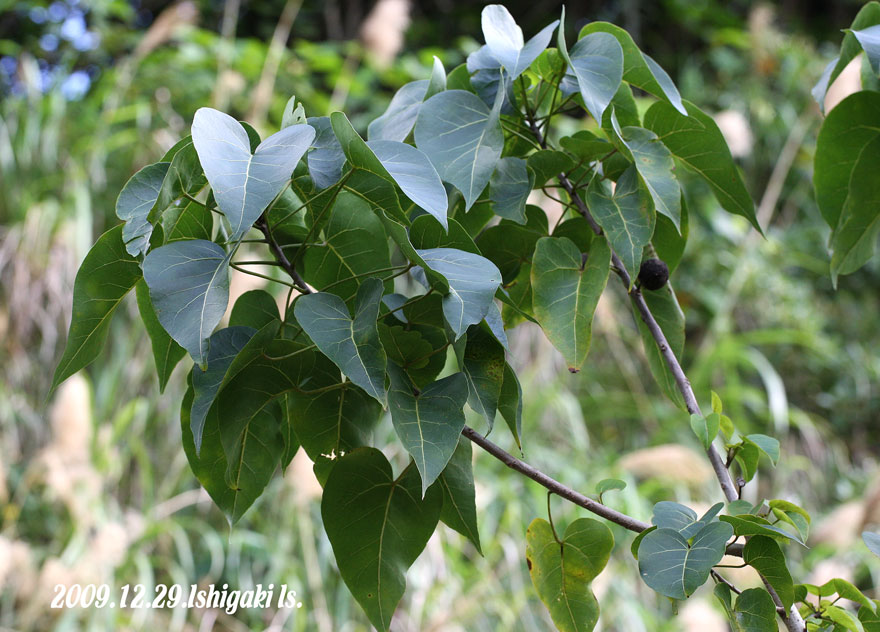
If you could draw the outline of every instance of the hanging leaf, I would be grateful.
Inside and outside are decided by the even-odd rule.
[[[383,290],[382,281],[371,277],[363,282],[357,292],[354,316],[350,315],[348,308],[338,296],[322,292],[304,295],[297,300],[294,309],[295,318],[319,349],[339,367],[343,374],[382,404],[385,405],[385,376],[386,354],[380,342],[376,323]]]
[[[587,190],[586,201],[595,220],[602,228],[610,242],[612,248],[622,260],[633,282],[638,276],[644,247],[649,243],[654,232],[655,215],[650,200],[642,197],[636,168],[631,166],[624,173],[617,182],[613,192],[605,181],[596,178],[590,184]]]
[[[179,147],[171,158],[166,158],[172,162],[163,181],[159,195],[147,218],[150,223],[155,224],[164,211],[173,205],[185,195],[193,196],[206,186],[207,182],[196,149],[190,136],[179,143]],[[167,229],[166,235],[170,233]]]
[[[469,326],[476,324],[483,320],[491,307],[493,298],[501,282],[501,274],[493,263],[479,255],[451,248],[432,248],[416,251],[427,267],[444,277],[449,285],[448,293],[442,299],[443,313],[457,340],[463,335]]]
[[[312,143],[312,147],[306,155],[309,172],[316,189],[324,189],[338,182],[342,175],[342,170],[346,159],[341,146],[333,131],[329,117],[309,117],[306,122],[315,130],[315,137]]]
[[[153,228],[147,218],[158,198],[165,177],[170,165],[167,161],[146,166],[133,175],[123,187],[117,199],[116,206],[116,216],[125,222],[122,237],[128,253],[133,256],[144,255],[149,248],[149,243]]]
[[[173,370],[177,364],[185,355],[186,351],[171,338],[161,325],[157,317],[149,296],[149,289],[141,278],[135,286],[138,309],[150,339],[159,382],[160,393],[164,392],[164,389]]]
[[[632,155],[635,166],[654,203],[655,210],[671,219],[679,233],[681,229],[681,190],[678,182],[673,173],[675,166],[671,153],[652,131],[638,127],[626,127],[621,130],[612,114],[612,121],[618,136]]]
[[[778,632],[776,617],[776,607],[772,598],[766,590],[759,588],[746,589],[737,597],[734,609],[735,622],[743,632]]]
[[[506,364],[504,350],[500,343],[492,336],[477,326],[468,330],[466,341],[460,360],[460,367],[466,377],[469,392],[468,403],[473,410],[484,417],[491,431],[500,400]]]
[[[466,210],[470,209],[488,183],[500,158],[504,145],[504,138],[500,121],[501,98],[497,98],[492,111],[474,94],[460,90],[449,90],[434,95],[422,105],[415,126],[415,139],[417,147],[427,155],[441,179],[455,186],[464,196]]]
[[[421,104],[425,100],[430,80],[418,80],[406,84],[397,91],[383,114],[368,125],[368,140],[378,140],[405,141],[416,122]]]
[[[601,123],[604,112],[617,91],[623,75],[623,52],[619,43],[613,36],[606,33],[592,33],[579,40],[569,53],[569,64],[576,78],[580,92],[587,110],[595,120]]]
[[[534,183],[534,176],[529,173],[525,160],[513,157],[508,157],[499,160],[495,170],[490,179],[490,198],[494,204],[493,209],[496,215],[521,224],[526,224],[525,210],[527,199],[532,191]]]
[[[526,533],[527,543],[526,559],[532,580],[540,598],[548,609],[557,629],[563,632],[580,632],[593,630],[599,618],[599,605],[589,583],[606,567],[614,542],[613,535],[608,527],[594,519],[580,518],[569,525],[561,542],[557,540],[550,523],[542,519],[535,519],[530,525]]]
[[[220,210],[225,215],[231,226],[230,240],[236,240],[246,233],[257,219],[290,179],[297,164],[315,138],[315,131],[310,125],[294,125],[285,128],[265,140],[252,153],[250,140],[243,126],[229,115],[210,108],[200,108],[195,115],[192,128],[193,143]]]
[[[150,297],[160,322],[173,339],[190,353],[196,363],[203,367],[207,360],[208,338],[221,319],[227,307],[229,292],[228,266],[230,256],[217,244],[203,240],[174,242],[151,251],[143,261],[143,275],[150,291]]]
[[[790,609],[795,599],[793,580],[786,566],[785,557],[778,543],[772,538],[760,535],[752,537],[746,542],[743,552],[743,561],[754,568],[775,590],[786,610]]]
[[[211,337],[206,369],[204,371],[197,366],[192,369],[191,382],[193,397],[190,415],[190,428],[196,455],[200,455],[205,420],[229,368],[233,360],[256,332],[252,327],[232,326],[217,331]]]
[[[63,355],[55,370],[51,388],[52,392],[63,381],[92,362],[102,349],[108,333],[111,317],[122,300],[141,278],[141,271],[137,260],[127,252],[122,239],[123,227],[120,225],[109,230],[100,237],[86,256],[78,271],[74,282],[72,319]]]
[[[230,314],[229,326],[249,326],[259,329],[274,321],[280,321],[281,317],[275,298],[266,291],[257,289],[246,292],[237,299]]]
[[[651,58],[640,51],[630,35],[623,29],[615,25],[605,22],[592,22],[583,27],[578,37],[583,38],[594,33],[607,33],[613,35],[621,46],[623,54],[623,79],[628,83],[667,101],[683,115],[687,114],[678,91],[668,74]]]
[[[569,238],[544,237],[537,242],[531,270],[531,280],[535,316],[551,343],[562,353],[571,372],[579,371],[585,360],[590,346],[592,317],[606,284],[610,268],[610,249],[605,239],[594,239],[588,257],[585,262],[580,251]]]
[[[687,115],[683,115],[667,103],[656,103],[645,113],[644,126],[654,132],[665,147],[688,167],[703,178],[709,185],[721,206],[730,213],[744,217],[760,232],[753,201],[746,188],[739,170],[735,164],[722,134],[714,120],[691,103],[686,101]]]
[[[681,359],[684,347],[685,335],[685,319],[671,285],[668,283],[659,290],[642,290],[642,295],[666,338],[670,349],[677,359]],[[640,331],[652,375],[669,399],[681,409],[687,410],[675,379],[652,334],[643,321],[633,299],[634,318]]]
[[[714,522],[705,526],[694,535],[692,543],[676,530],[667,528],[659,528],[646,535],[641,541],[638,551],[639,568],[643,579],[647,585],[659,593],[673,599],[685,599],[705,583],[713,566],[719,562],[724,555],[727,542],[734,533],[730,525],[720,522]]]
[[[388,374],[391,381],[388,402],[394,428],[403,445],[412,456],[422,480],[422,497],[445,468],[456,448],[459,436],[465,424],[463,409],[468,393],[466,378],[462,373],[457,373],[432,383],[420,391],[416,390],[402,369],[392,363],[388,365]]]
[[[501,393],[499,398],[498,409],[513,435],[518,448],[522,448],[521,440],[522,434],[522,402],[523,398],[522,389],[516,374],[509,364],[505,364]]]
[[[443,472],[438,479],[439,486],[443,492],[443,507],[440,518],[445,524],[470,540],[482,556],[482,552],[477,524],[477,516],[475,502],[474,478],[472,468],[472,449],[471,442],[459,435],[458,444],[454,453]]]
[[[437,524],[443,503],[441,491],[436,485],[421,495],[418,474],[411,465],[397,479],[393,478],[391,466],[380,451],[372,448],[358,448],[339,459],[332,469],[325,485],[321,506],[322,519],[342,578],[367,615],[371,623],[379,630],[388,630],[393,613],[405,590],[405,571],[422,552]]]

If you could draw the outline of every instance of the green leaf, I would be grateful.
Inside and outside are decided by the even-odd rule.
[[[737,515],[750,514],[753,507],[749,501],[738,499],[728,503],[727,510],[728,515],[737,516]]]
[[[447,213],[448,201],[446,191],[437,172],[428,157],[421,151],[413,146],[401,142],[384,140],[374,140],[366,143],[403,192],[417,205],[432,215],[445,227],[447,226]]]
[[[778,543],[770,537],[758,535],[750,538],[746,543],[743,552],[743,559],[745,563],[751,566],[762,575],[765,580],[774,588],[786,610],[790,609],[794,601],[794,587],[792,578],[785,564],[785,557]]]
[[[780,457],[780,445],[777,439],[761,434],[751,434],[744,437],[744,442],[748,442],[754,444],[760,450],[769,457],[774,466],[777,464]]]
[[[147,219],[150,212],[158,199],[162,184],[170,166],[170,162],[160,162],[146,166],[133,175],[123,187],[117,199],[116,206],[116,216],[125,222],[122,237],[128,253],[133,256],[145,254],[150,245],[149,241],[153,228]]]
[[[161,224],[164,234],[166,244],[176,241],[196,240],[197,239],[210,240],[213,227],[213,219],[211,211],[204,206],[196,202],[191,202],[178,206],[172,206],[165,210],[161,218]]]
[[[878,602],[874,601],[874,609],[864,608],[860,608],[858,612],[858,617],[867,632],[876,632],[880,631],[880,614],[877,610]]]
[[[596,487],[596,492],[599,497],[599,502],[602,502],[602,496],[609,491],[620,490],[625,489],[627,485],[626,482],[618,479],[604,479],[599,482]]]
[[[804,542],[796,535],[773,525],[761,517],[750,515],[727,516],[723,515],[718,518],[722,521],[728,523],[733,526],[734,531],[737,536],[766,536],[776,538],[780,537],[792,540],[800,544],[805,546]]]
[[[571,136],[560,139],[560,144],[565,150],[584,162],[590,162],[598,160],[614,150],[614,146],[604,138],[600,138],[591,132],[586,130],[581,130]]]
[[[306,122],[315,129],[316,134],[311,147],[306,156],[309,172],[316,189],[324,189],[338,182],[342,175],[342,171],[346,158],[341,146],[334,133],[329,117],[309,117]]]
[[[673,173],[675,166],[669,149],[661,142],[653,131],[637,127],[626,127],[621,130],[616,122],[616,118],[612,116],[615,129],[620,139],[631,153],[637,170],[654,203],[656,211],[668,217],[679,232],[681,228],[681,190],[678,182]]]
[[[681,260],[686,246],[689,232],[688,212],[684,194],[681,203],[681,218],[680,233],[670,219],[663,215],[655,215],[656,221],[652,242],[656,256],[665,262],[670,270],[670,274],[674,272]]]
[[[648,534],[658,529],[659,528],[655,526],[651,526],[638,534],[634,539],[631,545],[630,550],[632,555],[634,559],[638,560],[638,553],[641,542]]]
[[[660,98],[665,99],[684,115],[686,112],[681,100],[680,94],[669,76],[654,60],[640,51],[630,35],[623,29],[615,25],[605,22],[592,22],[581,29],[578,37],[582,38],[590,34],[603,32],[611,34],[616,38],[623,51],[623,80]]]
[[[735,458],[740,467],[742,476],[747,482],[751,480],[756,473],[760,456],[760,451],[754,443],[743,441],[739,444],[739,449],[736,451]]]
[[[766,590],[759,588],[751,588],[743,591],[737,598],[734,611],[737,627],[744,632],[777,632],[778,628],[776,620],[776,608],[772,598]]]
[[[489,52],[499,64],[505,68],[509,74],[511,79],[515,79],[527,69],[538,56],[546,48],[559,21],[557,20],[548,25],[526,43],[524,43],[523,33],[509,12],[503,5],[493,4],[484,7],[481,15],[482,29]]]
[[[844,36],[840,51],[840,55],[828,65],[820,80],[813,89],[812,93],[819,105],[820,110],[824,111],[824,103],[827,90],[844,69],[863,49],[855,35],[852,31],[861,30],[874,25],[880,24],[880,5],[876,2],[869,2],[863,6],[854,19],[849,30]]]
[[[499,216],[521,224],[526,224],[525,208],[527,199],[532,190],[534,182],[534,176],[528,172],[526,161],[520,158],[508,157],[498,161],[496,168],[489,181],[490,191],[490,197],[493,203],[493,211]]]
[[[246,292],[237,299],[231,311],[229,322],[229,326],[247,326],[260,329],[271,322],[281,319],[275,298],[265,290],[256,289]]]
[[[708,450],[711,446],[720,429],[720,416],[716,413],[711,413],[705,416],[694,414],[690,415],[690,423],[691,427],[704,449]]]
[[[402,444],[412,456],[422,480],[422,497],[445,468],[456,448],[459,436],[465,424],[463,409],[468,393],[467,381],[463,373],[457,373],[432,383],[420,391],[416,391],[403,370],[392,363],[387,366],[391,384],[388,400],[393,425]]]
[[[109,230],[100,237],[86,256],[76,275],[73,291],[73,307],[71,323],[64,352],[55,370],[51,390],[55,389],[60,383],[93,361],[102,349],[108,333],[111,317],[124,297],[141,278],[141,271],[137,260],[127,253],[122,239],[123,227],[119,225]]]
[[[390,140],[404,142],[415,124],[422,103],[425,99],[430,80],[418,80],[403,85],[395,94],[384,113],[368,125],[368,140]]]
[[[872,532],[866,531],[862,533],[862,537],[865,544],[870,551],[879,557],[880,557],[880,534]]]
[[[449,90],[434,95],[422,105],[415,126],[415,143],[428,157],[443,180],[455,186],[464,196],[466,209],[470,209],[488,183],[501,156],[504,140],[500,119],[501,98],[497,99],[492,111],[474,94],[460,90]]]
[[[509,364],[505,363],[502,387],[498,404],[498,409],[508,426],[518,447],[522,449],[521,439],[522,435],[522,389],[516,374]]]
[[[205,240],[176,241],[149,252],[143,263],[143,275],[150,291],[150,297],[161,324],[176,342],[189,352],[197,364],[203,366],[207,359],[209,336],[220,321],[227,307],[229,292],[228,264],[230,256],[217,244]]]
[[[685,334],[685,322],[683,314],[670,284],[668,282],[664,287],[656,291],[642,290],[642,295],[664,334],[671,350],[677,358],[681,361],[684,346]],[[652,334],[642,320],[638,310],[633,302],[634,316],[642,338],[652,375],[671,401],[682,409],[686,410],[683,399],[673,376]]]
[[[317,463],[336,458],[358,447],[369,445],[372,431],[382,415],[382,407],[375,399],[349,381],[343,381],[337,366],[323,355],[315,354],[314,363],[300,389],[287,390],[290,419],[293,430],[309,457]]]
[[[701,176],[709,185],[722,207],[729,212],[746,218],[760,232],[753,201],[734,162],[723,136],[713,119],[690,102],[685,101],[687,117],[666,103],[656,103],[645,113],[644,126],[653,131],[670,151],[689,168]]]
[[[215,332],[210,338],[210,347],[207,359],[207,368],[203,371],[197,366],[192,369],[191,382],[193,397],[190,415],[190,430],[193,440],[196,455],[200,455],[204,426],[210,409],[233,360],[256,332],[251,327],[239,326],[231,326]]]
[[[605,233],[613,249],[620,257],[633,282],[638,276],[644,247],[649,243],[654,232],[655,215],[649,199],[644,198],[641,194],[637,172],[634,167],[629,167],[618,181],[613,191],[606,182],[595,177],[587,189],[586,200],[592,214]]]
[[[446,279],[449,285],[448,293],[442,298],[442,306],[444,317],[454,333],[456,340],[464,334],[468,327],[483,320],[493,304],[492,300],[501,282],[501,274],[492,262],[479,255],[452,248],[432,248],[415,251],[426,266]]]
[[[842,598],[855,602],[872,611],[876,611],[876,604],[851,583],[841,578],[834,578],[825,583],[819,590],[820,594],[827,595],[832,592],[836,593]]]
[[[829,605],[824,608],[824,615],[836,624],[844,629],[854,632],[865,632],[863,625],[854,614],[840,607]]]
[[[344,190],[339,194],[329,221],[324,230],[324,242],[307,248],[303,260],[303,277],[317,289],[337,295],[345,302],[350,304],[364,278],[372,274],[379,278],[391,265],[386,233],[381,220],[371,213],[367,202]]]
[[[425,99],[429,98],[435,94],[446,90],[447,75],[442,62],[436,55],[433,59],[432,73],[429,82],[425,96]]]
[[[150,339],[159,382],[160,393],[164,391],[171,373],[177,364],[187,352],[175,342],[162,327],[157,317],[149,296],[149,290],[142,278],[135,285],[138,309]]]
[[[282,118],[281,129],[300,124],[305,124],[307,121],[304,108],[301,102],[298,104],[295,96],[291,96],[286,104],[282,114]]]
[[[527,159],[527,165],[535,173],[535,179],[532,185],[533,188],[543,186],[549,180],[557,177],[560,173],[564,173],[574,168],[575,162],[566,154],[560,151],[545,149],[541,149],[529,155]],[[563,138],[562,141],[571,140],[567,138]]]
[[[541,232],[510,222],[504,222],[485,229],[478,237],[478,243],[481,254],[494,263],[498,268],[502,276],[502,282],[508,285],[515,281],[524,264],[529,264],[533,256],[537,240],[543,236]]]
[[[875,25],[864,29],[851,31],[852,35],[856,38],[864,51],[872,69],[875,74],[880,74],[880,25]]]
[[[689,526],[697,522],[698,518],[697,514],[693,510],[686,506],[672,501],[662,501],[655,504],[653,510],[652,523],[659,528],[672,529],[679,532]]]
[[[502,391],[506,365],[504,350],[500,343],[491,335],[479,327],[472,327],[468,332],[460,363],[461,370],[467,379],[468,391],[468,403],[473,410],[485,418],[491,432]]]
[[[414,202],[429,213],[435,216],[442,225],[446,226],[447,199],[446,192],[431,162],[420,150],[407,144],[395,141],[377,140],[367,143],[358,135],[345,115],[340,112],[333,112],[330,117],[333,129],[345,155],[353,167],[374,175],[397,186]],[[363,186],[357,186],[349,179],[349,189],[357,192],[362,190]]]
[[[622,48],[614,37],[606,33],[592,33],[579,40],[570,51],[569,58],[570,67],[576,77],[579,89],[587,110],[595,120],[601,123],[602,115],[614,96],[621,82],[624,60]]]
[[[472,468],[472,449],[471,442],[459,435],[458,444],[449,462],[438,479],[438,483],[443,493],[443,507],[440,518],[445,524],[466,537],[473,543],[479,553],[482,555],[478,529],[475,502],[474,478]]]
[[[769,506],[774,515],[779,519],[790,524],[795,527],[802,540],[806,541],[809,533],[811,518],[809,514],[803,509],[793,503],[783,500],[770,500]]]
[[[835,285],[839,275],[852,273],[870,260],[875,255],[877,238],[880,233],[880,188],[874,176],[874,169],[880,157],[880,137],[875,137],[872,141],[860,149],[858,159],[854,165],[850,174],[846,199],[840,215],[839,223],[833,231],[830,241],[831,253],[831,276]],[[832,115],[839,109],[834,108]],[[865,136],[872,135],[866,131]]]
[[[719,395],[718,395],[714,390],[710,391],[711,395],[711,407],[713,412],[721,415],[723,411],[723,406],[722,401]]]
[[[531,523],[526,533],[527,545],[526,558],[532,580],[540,598],[548,609],[557,629],[564,632],[577,632],[593,630],[598,620],[599,605],[589,583],[606,567],[614,542],[613,535],[608,527],[596,520],[584,518],[576,520],[569,525],[561,542],[557,540],[549,522],[539,518]]]
[[[150,223],[155,223],[161,214],[178,200],[185,195],[194,195],[206,185],[207,181],[191,138],[190,136],[179,143],[180,147],[169,160],[171,164],[165,177],[157,200],[147,219]],[[170,231],[166,230],[166,235],[170,235]]]
[[[386,354],[380,342],[376,321],[378,317],[383,288],[381,280],[372,277],[365,280],[358,289],[353,318],[344,302],[337,296],[322,292],[304,295],[298,298],[294,307],[295,318],[319,349],[337,365],[345,376],[384,405],[385,401],[385,376]]]
[[[423,498],[419,492],[418,474],[411,465],[397,479],[393,478],[391,466],[379,450],[371,448],[358,448],[339,459],[331,471],[325,486],[321,506],[322,519],[342,577],[349,589],[365,611],[372,624],[380,630],[388,630],[393,613],[405,590],[405,571],[422,552],[437,524],[443,503],[440,489],[433,486]]]
[[[727,541],[733,534],[733,530],[729,525],[719,522],[712,522],[701,529],[693,538],[693,542],[689,544],[687,539],[676,530],[667,528],[659,528],[643,537],[639,547],[638,558],[641,575],[646,584],[659,593],[673,599],[684,599],[689,596],[706,581],[713,566],[719,562],[724,555]]]
[[[437,248],[441,247],[452,248],[479,255],[480,251],[469,234],[459,222],[450,217],[447,231],[428,215],[422,215],[414,219],[409,232],[409,238],[415,248],[420,249]]]
[[[193,142],[219,208],[231,225],[230,239],[235,240],[243,236],[290,179],[295,168],[315,137],[315,130],[309,125],[294,125],[283,129],[261,143],[252,154],[249,137],[242,125],[229,115],[210,108],[200,108],[195,115],[192,127]]]
[[[569,238],[543,237],[537,243],[531,271],[531,280],[535,316],[552,344],[562,353],[571,372],[579,371],[585,360],[590,346],[592,318],[610,271],[610,249],[605,239],[597,238],[592,243],[588,259],[584,261],[578,247]]]

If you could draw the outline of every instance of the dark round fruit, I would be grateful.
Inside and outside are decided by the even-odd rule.
[[[669,269],[665,262],[661,260],[652,258],[642,262],[639,273],[638,278],[641,287],[650,290],[657,290],[663,287],[667,283],[669,276]]]

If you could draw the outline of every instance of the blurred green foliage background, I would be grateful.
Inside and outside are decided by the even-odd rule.
[[[0,0],[0,561],[0,630],[367,630],[367,621],[335,573],[332,552],[320,526],[319,493],[307,460],[299,459],[232,531],[193,478],[181,448],[178,410],[185,370],[159,395],[133,298],[116,318],[104,356],[46,403],[49,381],[68,327],[74,271],[97,235],[114,223],[115,195],[130,175],[186,134],[195,109],[208,104],[250,121],[263,133],[277,129],[286,99],[295,94],[312,117],[343,108],[362,132],[404,82],[428,77],[434,54],[451,70],[479,45],[479,4],[438,0],[408,4],[407,0],[243,1],[58,0],[54,2]],[[820,114],[809,92],[861,3],[596,0],[567,7],[569,40],[589,20],[608,20],[625,27],[673,76],[685,97],[718,117],[758,206],[766,240],[720,210],[708,190],[690,182],[690,240],[673,280],[687,318],[686,369],[705,404],[714,388],[740,429],[776,435],[783,441],[783,459],[774,470],[766,461],[747,499],[786,497],[815,513],[812,547],[796,552],[795,577],[818,583],[833,575],[844,576],[877,599],[880,564],[869,559],[857,536],[863,527],[880,524],[880,469],[878,463],[880,266],[874,263],[830,286],[826,246],[828,231],[814,203],[809,177]],[[716,484],[682,413],[666,402],[652,380],[623,292],[614,284],[600,303],[589,367],[572,377],[537,329],[523,324],[515,331],[513,361],[524,382],[524,458],[584,493],[605,477],[624,478],[630,486],[605,498],[613,507],[647,520],[653,501],[673,498],[699,509],[718,499]],[[552,623],[533,592],[525,563],[524,529],[534,517],[546,515],[546,494],[483,453],[474,461],[484,558],[460,536],[442,527],[408,575],[408,588],[393,630],[546,630]],[[50,610],[57,583],[127,584],[219,584],[237,588],[286,583],[296,591],[303,607],[289,610]],[[630,535],[615,527],[617,546],[610,566],[597,581],[604,630],[727,630],[708,594],[697,594],[675,616],[669,604],[640,583],[629,549]],[[560,3],[536,0],[506,4],[529,36],[558,16]],[[555,523],[567,523],[585,512],[554,501]],[[237,278],[232,293],[253,287]],[[512,452],[509,436],[493,437]],[[378,432],[393,433],[387,420]]]

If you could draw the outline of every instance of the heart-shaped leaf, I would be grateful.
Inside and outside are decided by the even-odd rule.
[[[707,182],[721,206],[729,212],[746,218],[757,230],[761,231],[755,212],[755,206],[721,132],[714,120],[691,103],[685,101],[686,115],[676,110],[672,105],[660,102],[653,105],[645,114],[644,126],[654,132],[673,155]]]
[[[321,292],[302,296],[295,302],[294,313],[298,322],[320,350],[338,366],[344,375],[384,405],[385,401],[385,375],[386,355],[379,338],[377,321],[383,289],[381,280],[371,277],[362,283],[357,293],[354,318],[350,314],[348,308],[340,298],[332,294]]]
[[[636,169],[632,166],[627,168],[617,182],[613,192],[608,184],[603,180],[595,178],[588,187],[586,200],[592,214],[605,233],[612,247],[621,259],[632,280],[637,278],[644,248],[649,243],[654,232],[655,214],[650,200],[642,196]]]
[[[766,590],[759,588],[746,589],[737,597],[734,609],[735,622],[741,632],[778,632],[776,617],[776,607],[772,598]]]
[[[342,169],[346,159],[340,144],[333,131],[329,117],[310,117],[306,122],[315,129],[315,136],[312,146],[307,155],[307,161],[310,175],[314,184],[317,189],[324,189],[338,182],[342,174]]]
[[[455,186],[464,196],[466,210],[470,209],[488,183],[500,158],[504,145],[504,138],[500,121],[501,99],[496,98],[496,104],[491,110],[474,94],[460,90],[449,90],[434,95],[422,105],[415,126],[415,139],[417,147],[426,154],[438,173],[441,179]]]
[[[521,224],[526,224],[525,210],[527,199],[531,193],[534,182],[534,176],[528,172],[526,161],[512,156],[500,159],[490,179],[490,198],[494,204],[493,209],[496,215]]]
[[[460,367],[467,379],[469,392],[468,403],[473,410],[484,417],[491,432],[498,406],[504,379],[505,359],[504,349],[494,337],[479,327],[472,327],[468,332],[464,347],[459,354]]]
[[[582,632],[592,630],[598,621],[599,605],[589,583],[605,568],[615,541],[610,529],[602,523],[592,519],[582,518],[570,523],[561,542],[558,541],[549,522],[536,518],[530,525],[526,533],[527,543],[526,558],[532,580],[540,598],[547,608],[558,630],[565,632]]]
[[[457,340],[464,334],[469,326],[476,324],[483,320],[493,304],[492,300],[501,282],[501,274],[492,262],[479,255],[452,248],[430,248],[416,251],[427,267],[444,277],[449,285],[449,290],[442,300],[443,313]]]
[[[694,537],[692,544],[676,530],[667,528],[659,528],[646,535],[640,543],[638,554],[640,572],[645,583],[657,592],[673,599],[684,599],[689,596],[706,581],[713,566],[719,562],[724,555],[727,541],[734,534],[731,525],[720,522],[713,522],[703,527]]]
[[[100,237],[86,256],[76,275],[73,291],[73,315],[63,355],[56,368],[52,383],[52,391],[64,380],[93,361],[102,349],[108,333],[112,315],[124,297],[141,278],[141,271],[137,260],[127,252],[122,237],[123,229],[121,225],[109,230]]]
[[[563,354],[570,371],[578,372],[586,359],[590,347],[592,318],[609,275],[611,251],[606,240],[601,238],[593,239],[588,259],[584,260],[578,247],[569,238],[543,237],[537,243],[531,269],[534,314],[552,344]]]
[[[415,124],[421,105],[425,98],[429,84],[429,80],[418,80],[403,85],[395,94],[384,113],[379,117],[371,122],[368,127],[368,140],[388,140],[404,142]]]
[[[466,537],[473,543],[478,552],[482,554],[479,535],[477,527],[477,516],[475,504],[475,495],[474,480],[472,468],[472,449],[471,442],[459,435],[458,444],[449,462],[438,479],[438,483],[443,492],[443,507],[440,518],[445,524]]]
[[[555,21],[543,29],[525,44],[522,31],[506,8],[502,5],[495,4],[484,7],[481,15],[482,29],[488,49],[497,62],[507,70],[511,79],[515,79],[531,65],[541,52],[545,50],[559,21]]]
[[[246,233],[272,200],[279,194],[315,137],[315,131],[310,125],[291,125],[264,140],[252,153],[249,137],[243,126],[231,116],[210,108],[200,108],[195,115],[192,127],[193,142],[219,208],[229,221],[231,228],[230,239],[236,240]]]
[[[598,32],[589,34],[578,41],[569,53],[569,64],[576,78],[580,92],[587,110],[598,122],[602,122],[602,115],[617,91],[623,76],[623,51],[617,40],[610,34]]]
[[[253,336],[256,332],[252,327],[232,326],[217,331],[211,336],[206,369],[202,370],[197,366],[193,368],[192,377],[193,400],[190,415],[190,426],[196,454],[200,454],[204,424],[211,406],[229,367],[235,357]]]
[[[159,382],[160,393],[164,391],[171,373],[179,361],[186,355],[186,351],[172,339],[164,329],[158,319],[149,296],[149,290],[144,281],[140,278],[135,287],[138,309],[150,339]]]
[[[404,193],[417,205],[432,215],[445,227],[447,226],[446,216],[448,203],[446,191],[437,172],[426,155],[418,149],[402,142],[383,140],[376,140],[366,143]]]
[[[122,237],[128,253],[134,257],[146,253],[149,247],[149,242],[153,227],[148,220],[148,215],[156,203],[165,177],[170,166],[169,162],[160,162],[146,166],[133,175],[123,187],[117,199],[116,206],[116,216],[125,222]]]
[[[391,383],[388,400],[393,425],[402,444],[412,456],[422,480],[422,496],[444,469],[455,451],[460,433],[465,423],[463,407],[467,399],[468,391],[465,375],[457,373],[432,383],[420,391],[416,390],[404,371],[393,363],[388,363],[388,373]]]
[[[743,559],[745,563],[753,567],[775,590],[786,610],[790,609],[794,601],[794,587],[792,577],[786,566],[785,557],[778,543],[772,538],[758,535],[752,537],[746,542],[743,552]]]
[[[379,630],[388,630],[393,613],[405,590],[405,571],[422,552],[437,524],[443,503],[442,494],[438,487],[432,487],[422,498],[417,470],[410,465],[397,479],[393,478],[391,466],[380,451],[372,448],[358,448],[338,460],[329,474],[322,497],[321,512],[325,530],[332,546],[340,573],[347,586],[367,614],[372,624]]]
[[[176,342],[188,351],[198,365],[204,366],[207,360],[208,339],[225,312],[228,303],[229,289],[228,266],[230,256],[217,244],[204,240],[176,241],[151,251],[143,261],[143,275],[150,291],[150,297],[160,323]]]

